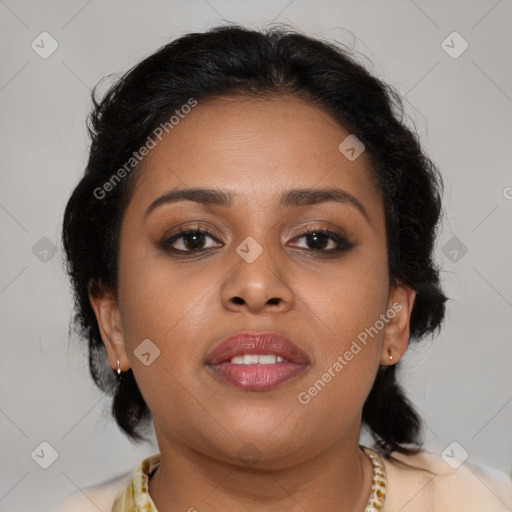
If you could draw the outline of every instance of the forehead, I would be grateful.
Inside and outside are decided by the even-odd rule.
[[[283,192],[291,188],[309,188],[340,187],[358,198],[368,210],[379,209],[380,195],[375,186],[368,158],[364,152],[354,160],[349,160],[338,146],[350,136],[349,132],[324,110],[307,101],[291,96],[271,96],[266,98],[243,97],[218,98],[199,103],[187,114],[182,114],[169,132],[164,134],[161,140],[155,139],[156,144],[143,159],[132,201],[141,208],[146,207],[159,195],[172,189],[194,187],[217,188],[235,193],[235,201],[272,203]]]

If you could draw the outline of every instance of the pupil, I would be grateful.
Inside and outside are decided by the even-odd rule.
[[[313,240],[313,244],[315,245],[314,249],[321,250],[325,248],[328,242],[328,238],[326,234],[320,233],[315,233],[309,235],[309,241]]]
[[[201,233],[190,233],[185,237],[184,238],[186,248],[190,250],[198,249],[201,244],[204,240],[203,239],[204,235]],[[191,243],[187,242],[191,240],[195,240]]]

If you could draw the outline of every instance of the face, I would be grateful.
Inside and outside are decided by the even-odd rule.
[[[200,103],[146,155],[132,198],[123,217],[120,239],[118,295],[91,298],[113,369],[120,359],[122,371],[130,368],[153,415],[159,445],[175,443],[225,461],[238,461],[251,449],[268,468],[278,468],[308,458],[337,443],[358,441],[362,408],[380,364],[394,364],[406,351],[414,292],[406,287],[390,288],[388,280],[385,223],[382,199],[374,183],[366,153],[350,160],[337,147],[350,134],[325,112],[295,97],[275,97],[266,99],[226,98]],[[290,340],[305,357],[300,371],[267,389],[248,389],[224,380],[207,363],[210,353],[226,338],[241,332],[274,332]],[[172,201],[149,206],[168,192],[200,187],[231,195],[230,202]],[[312,200],[313,194],[289,194],[293,189],[338,189],[338,201],[327,195]],[[185,229],[198,229],[198,233],[182,234]]]

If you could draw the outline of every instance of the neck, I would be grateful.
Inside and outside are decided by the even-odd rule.
[[[358,448],[358,443],[351,442],[350,446],[342,443],[329,447],[313,457],[284,469],[272,470],[233,464],[211,458],[178,444],[160,445],[161,464],[149,482],[149,493],[159,512],[197,511],[202,512],[241,510],[246,511],[270,512],[286,510],[290,512],[313,512],[329,510],[352,512],[364,512],[369,497],[373,470],[370,459]]]

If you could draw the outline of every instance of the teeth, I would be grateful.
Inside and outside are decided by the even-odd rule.
[[[274,364],[276,361],[276,356],[272,355],[262,355],[258,356],[258,363],[261,364]],[[245,355],[244,357],[244,362],[245,360]]]
[[[272,364],[288,361],[281,357],[270,354],[265,354],[261,355],[257,354],[245,354],[243,355],[235,356],[229,361],[233,364]]]

